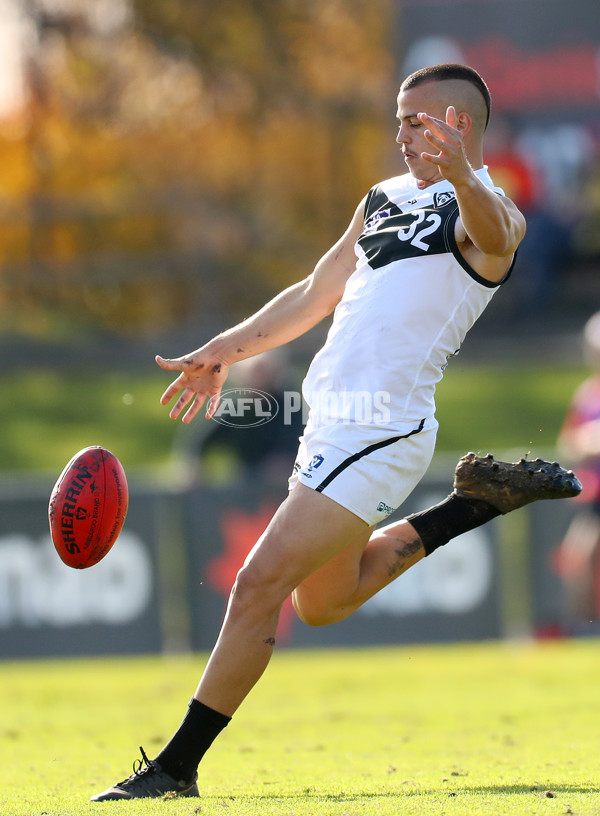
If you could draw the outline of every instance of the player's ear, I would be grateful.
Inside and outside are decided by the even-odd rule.
[[[456,123],[455,127],[461,132],[463,136],[467,135],[472,129],[473,125],[473,121],[470,115],[466,111],[462,111],[456,113]]]

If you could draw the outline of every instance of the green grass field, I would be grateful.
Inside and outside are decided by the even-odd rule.
[[[90,814],[136,814],[277,816],[440,816],[600,814],[600,641],[589,640],[530,644],[498,643],[347,651],[283,652],[276,654],[270,669],[201,765],[201,799],[92,804],[89,796],[128,775],[140,743],[152,757],[178,724],[203,664],[203,657],[186,657],[0,663],[2,710],[0,730],[0,813],[4,816],[86,816]]]

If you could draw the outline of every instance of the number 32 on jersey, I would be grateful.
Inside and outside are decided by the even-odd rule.
[[[413,246],[426,252],[430,249],[430,245],[424,239],[436,231],[442,222],[440,215],[433,213],[426,214],[425,210],[416,210],[411,214],[414,218],[413,222],[408,226],[398,230],[397,236],[400,241],[406,242],[410,242]]]

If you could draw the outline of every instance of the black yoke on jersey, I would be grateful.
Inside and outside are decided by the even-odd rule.
[[[365,206],[364,229],[358,241],[366,256],[370,266],[375,269],[406,258],[458,251],[454,235],[454,227],[458,213],[458,207],[454,194],[450,192],[435,193],[430,205],[415,209],[416,199],[409,202],[405,212],[390,200],[380,187],[375,187],[370,192]]]
[[[415,208],[418,199],[409,199],[404,210],[391,200],[378,185],[370,191],[365,206],[364,229],[357,242],[365,254],[370,268],[377,269],[399,260],[447,253],[451,253],[466,272],[479,283],[489,288],[497,288],[497,284],[482,277],[469,265],[460,252],[455,236],[455,224],[459,214],[458,206],[454,193],[447,191],[433,193],[426,206]],[[511,267],[503,282],[509,277]]]

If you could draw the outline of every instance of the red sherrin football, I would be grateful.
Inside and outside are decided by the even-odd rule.
[[[109,451],[101,446],[90,446],[78,452],[66,466],[55,484],[49,503],[49,519],[51,536],[56,550],[65,564],[76,569],[83,569],[98,563],[108,552],[115,542],[121,530],[127,513],[129,496],[125,472],[119,460]]]

